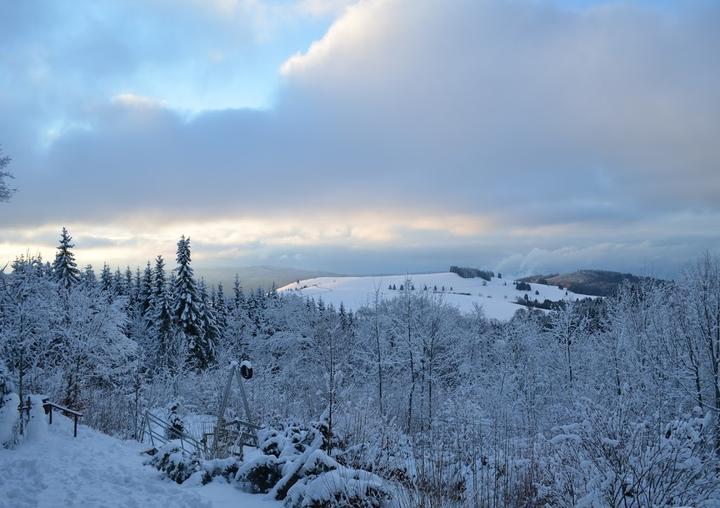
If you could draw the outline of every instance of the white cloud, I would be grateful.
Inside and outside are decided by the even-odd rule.
[[[155,99],[132,93],[122,93],[114,95],[111,99],[111,103],[117,105],[130,108],[145,109],[150,109],[148,110],[166,108],[167,106],[166,102],[161,100]]]

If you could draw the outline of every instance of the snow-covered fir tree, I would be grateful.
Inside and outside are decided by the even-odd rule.
[[[86,288],[90,288],[94,287],[97,283],[97,277],[91,264],[87,264],[84,269],[80,276],[80,281],[82,285]]]
[[[217,324],[216,313],[209,295],[205,281],[202,278],[199,285],[199,296],[200,300],[199,309],[199,315],[201,324],[202,336],[202,341],[205,351],[206,364],[214,363],[217,349],[220,339],[221,331]]]
[[[218,283],[217,289],[214,293],[213,306],[215,310],[217,325],[220,331],[221,335],[225,332],[228,322],[228,312],[227,303],[222,283]]]
[[[185,346],[187,350],[187,363],[193,368],[200,370],[205,369],[213,361],[213,349],[211,344],[205,341],[200,312],[200,298],[196,286],[193,270],[191,264],[190,239],[182,236],[177,245],[177,269],[174,284],[174,297],[175,301],[174,314],[174,324],[180,340]]]
[[[153,295],[153,269],[149,260],[143,272],[138,293],[140,310],[141,315],[145,316],[150,308],[152,295]]]
[[[114,293],[113,284],[113,279],[111,270],[110,266],[105,262],[101,271],[100,280],[100,286],[103,292],[109,295]]]
[[[71,249],[75,247],[72,243],[72,239],[67,229],[63,227],[61,233],[60,242],[58,246],[56,256],[53,265],[53,271],[56,277],[60,282],[62,287],[69,289],[80,281],[80,273],[76,263],[74,254]]]
[[[233,286],[233,304],[236,311],[244,308],[246,304],[246,300],[242,286],[239,277],[236,273]]]
[[[178,373],[183,362],[180,361],[181,351],[178,334],[175,333],[172,303],[166,281],[164,260],[161,256],[157,256],[154,267],[152,292],[149,309],[145,316],[149,338],[149,368],[155,374],[172,376]]]

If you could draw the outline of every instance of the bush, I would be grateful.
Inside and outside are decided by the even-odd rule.
[[[170,441],[157,450],[153,457],[145,463],[150,465],[161,471],[169,478],[179,484],[183,483],[195,473],[202,470],[201,464],[199,459],[190,455],[189,453],[183,450],[179,441]]]
[[[391,499],[391,494],[380,477],[366,471],[352,469],[339,466],[338,468],[316,475],[311,475],[297,482],[289,490],[284,506],[295,508],[306,507],[329,508],[339,506],[363,508],[379,508]]]
[[[183,449],[179,441],[170,441],[157,450],[151,458],[144,463],[150,465],[161,471],[163,474],[177,483],[181,484],[193,478],[200,484],[208,484],[214,477],[222,476],[229,480],[235,477],[239,469],[239,464],[235,458],[203,460],[191,454]]]
[[[281,467],[274,455],[261,455],[240,466],[235,478],[243,490],[253,493],[265,493],[269,492],[282,476]]]

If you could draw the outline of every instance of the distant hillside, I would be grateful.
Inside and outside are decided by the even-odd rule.
[[[529,276],[518,280],[525,282],[553,285],[569,289],[575,293],[597,296],[610,296],[616,293],[621,284],[627,281],[633,283],[637,283],[647,278],[636,276],[632,274],[600,270],[580,270],[571,273]]]
[[[271,287],[274,282],[278,288],[298,280],[327,276],[339,276],[335,273],[274,266],[250,266],[248,267],[238,267],[210,268],[196,267],[195,272],[198,277],[204,277],[209,284],[222,283],[225,287],[226,294],[232,285],[237,272],[244,290],[253,290],[259,287],[267,289]]]
[[[322,300],[327,304],[331,304],[338,308],[342,303],[346,310],[356,310],[365,305],[372,304],[375,298],[386,299],[394,299],[408,291],[441,301],[456,308],[465,313],[476,313],[479,306],[486,317],[503,321],[511,319],[518,309],[530,306],[544,310],[550,310],[557,301],[581,301],[586,297],[552,285],[524,284],[522,289],[518,289],[512,280],[505,280],[499,277],[491,277],[489,281],[479,276],[472,276],[472,270],[464,273],[469,277],[462,277],[456,272],[370,276],[332,277],[320,277],[291,283],[279,289],[279,291]]]

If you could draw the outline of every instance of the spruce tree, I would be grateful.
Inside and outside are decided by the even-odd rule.
[[[62,228],[60,243],[57,249],[56,257],[52,267],[53,272],[63,288],[69,289],[80,281],[80,273],[77,267],[73,253],[71,250],[74,246],[72,239],[65,227]]]
[[[141,313],[144,317],[146,315],[150,307],[153,290],[153,270],[149,261],[148,260],[140,283],[139,298]]]
[[[199,297],[191,265],[190,239],[182,236],[177,245],[177,255],[176,259],[178,266],[174,286],[175,305],[174,310],[174,322],[178,335],[179,340],[187,347],[187,363],[193,367],[200,370],[207,367],[211,359],[211,353],[203,342],[202,326],[199,309]]]
[[[97,281],[95,273],[91,265],[89,263],[85,267],[83,272],[80,276],[81,282],[84,287],[89,289],[95,287]]]
[[[246,304],[246,299],[242,287],[240,283],[239,277],[236,273],[233,288],[234,295],[233,300],[234,305],[236,312],[244,308]]]
[[[134,306],[137,300],[137,296],[136,289],[133,283],[133,275],[131,270],[128,265],[124,274],[124,283],[126,290],[128,298],[128,305]]]
[[[152,293],[153,297],[157,297],[166,294],[165,262],[162,256],[158,255],[155,261],[155,265],[153,273],[153,282]]]
[[[111,270],[108,264],[104,263],[101,273],[100,280],[100,285],[102,290],[109,293],[113,291],[113,283]]]
[[[173,312],[165,276],[165,265],[162,256],[157,256],[153,272],[152,292],[150,302],[150,308],[147,314],[148,332],[151,338],[151,348],[153,352],[152,370],[159,374],[166,373],[172,375],[176,373],[180,360],[178,356],[180,352],[174,331]]]
[[[119,268],[116,268],[113,277],[113,286],[117,295],[122,296],[126,296],[126,291],[125,282],[123,277]]]
[[[227,328],[228,314],[227,303],[225,297],[222,283],[219,283],[217,289],[215,296],[214,307],[216,315],[217,323],[219,329],[222,335]]]
[[[220,338],[220,333],[215,312],[208,294],[206,285],[204,280],[201,280],[199,287],[200,305],[200,317],[202,329],[202,342],[204,346],[208,363],[214,362],[215,354]]]

